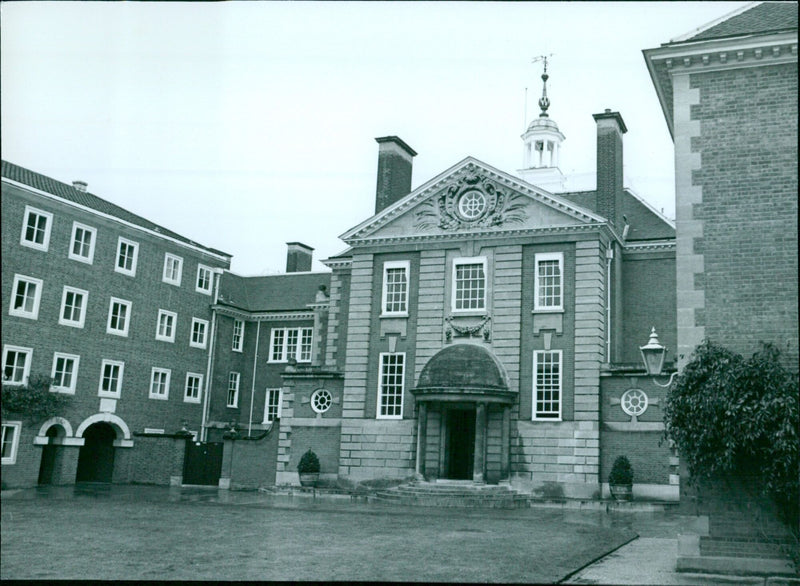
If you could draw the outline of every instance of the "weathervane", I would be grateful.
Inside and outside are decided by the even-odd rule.
[[[546,83],[550,76],[547,74],[548,58],[553,56],[553,54],[548,54],[535,57],[532,59],[532,63],[536,63],[542,61],[544,65],[544,69],[541,78],[543,81],[543,93],[538,103],[541,109],[540,117],[548,117],[547,110],[550,105],[550,101],[547,96],[546,89]]]

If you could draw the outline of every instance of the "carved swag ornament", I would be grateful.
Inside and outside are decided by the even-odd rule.
[[[446,188],[440,195],[425,202],[416,213],[415,227],[420,230],[428,230],[438,226],[444,230],[455,230],[465,228],[501,226],[505,224],[521,224],[526,219],[525,202],[519,195],[505,193],[486,177],[480,174],[473,168],[468,168],[466,175]]]

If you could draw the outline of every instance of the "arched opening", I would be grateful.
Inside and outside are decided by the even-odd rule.
[[[91,425],[82,433],[86,443],[80,448],[76,478],[76,482],[88,482],[111,483],[113,474],[114,462],[114,442],[116,438],[116,433],[113,427],[105,422],[99,422]]]
[[[47,430],[46,435],[48,439],[48,443],[43,446],[38,479],[38,485],[49,485],[53,483],[54,475],[54,471],[60,468],[60,461],[63,455],[61,442],[66,435],[66,430],[60,425],[51,425]]]
[[[434,477],[479,482],[494,482],[508,477],[510,440],[510,410],[518,394],[509,388],[507,373],[497,357],[485,346],[474,344],[454,344],[441,350],[426,363],[412,392],[418,405],[418,430],[416,474],[424,478]]]

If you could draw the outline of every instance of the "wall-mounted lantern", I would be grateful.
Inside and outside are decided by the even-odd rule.
[[[640,350],[647,374],[652,377],[661,375],[665,359],[667,348],[660,344],[657,333],[652,326],[649,340],[647,344],[640,347]],[[677,371],[670,375],[669,381],[665,384],[660,384],[653,378],[653,383],[661,387],[669,387],[677,373]]]

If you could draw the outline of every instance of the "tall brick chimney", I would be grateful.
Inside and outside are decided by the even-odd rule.
[[[606,108],[604,113],[592,115],[597,125],[597,213],[611,221],[617,231],[621,236],[623,229],[622,210],[623,192],[623,140],[622,135],[628,131],[620,114]]]
[[[307,272],[311,270],[312,262],[312,256],[313,248],[299,242],[289,242],[287,245],[286,273]]]
[[[375,213],[378,213],[410,193],[412,176],[412,159],[417,153],[408,145],[397,136],[386,136],[375,139],[379,146]]]

